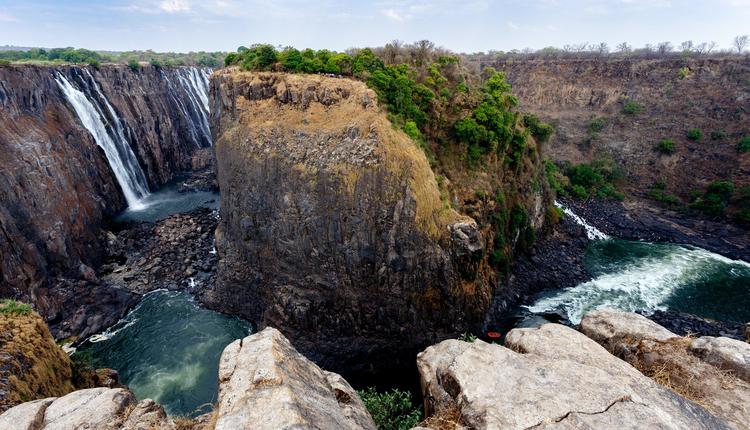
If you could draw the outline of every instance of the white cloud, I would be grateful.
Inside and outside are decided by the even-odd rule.
[[[189,12],[191,9],[190,4],[185,0],[162,0],[159,4],[159,9],[165,12],[170,13],[178,13]]]
[[[399,22],[403,22],[405,21],[405,17],[394,9],[386,9],[381,11],[382,14],[388,18],[394,21]]]

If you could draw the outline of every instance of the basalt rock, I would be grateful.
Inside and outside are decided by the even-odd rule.
[[[497,284],[479,274],[486,256],[486,241],[475,221],[454,211],[442,201],[435,177],[422,150],[386,119],[385,113],[378,107],[376,94],[361,82],[320,76],[241,72],[229,69],[211,76],[211,123],[216,145],[219,184],[222,191],[222,218],[215,237],[220,259],[216,286],[203,300],[215,309],[243,316],[261,325],[278,327],[299,350],[323,366],[341,371],[370,371],[393,366],[409,366],[415,353],[426,345],[482,322]]]
[[[88,92],[87,96],[104,104],[99,92],[105,96],[123,126],[123,133],[143,170],[150,187],[154,188],[171,179],[174,173],[192,168],[195,151],[211,146],[204,106],[188,90],[187,74],[195,71],[187,68],[161,69],[146,67],[135,73],[125,66],[104,66],[100,67],[13,65],[0,70],[0,214],[0,297],[13,297],[32,303],[48,321],[55,321],[69,300],[80,306],[87,301],[94,302],[105,293],[84,294],[52,291],[58,289],[48,281],[59,275],[86,283],[85,289],[98,284],[89,270],[79,271],[80,264],[97,269],[104,253],[99,233],[106,220],[124,208],[125,202],[118,184],[102,150],[84,127],[55,80],[62,76],[77,87]],[[103,120],[114,136],[114,119],[108,109],[102,109]],[[207,165],[207,156],[196,156],[196,165]],[[125,301],[118,308],[128,309],[127,297],[121,296]],[[100,284],[96,289],[107,289]]]

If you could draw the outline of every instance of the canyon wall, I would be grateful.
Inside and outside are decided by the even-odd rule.
[[[358,81],[312,75],[253,73],[225,70],[211,76],[211,124],[216,146],[218,179],[222,193],[222,218],[215,237],[220,259],[216,286],[203,299],[210,306],[283,331],[300,351],[329,368],[351,372],[413,366],[413,353],[428,344],[482,323],[497,285],[497,278],[488,276],[486,237],[472,218],[458,213],[442,194],[428,162],[420,147],[387,120],[374,92]],[[537,219],[545,207],[530,194],[530,218]]]
[[[172,178],[173,173],[191,168],[192,158],[196,152],[211,145],[207,120],[206,71],[187,68],[162,69],[143,67],[136,71],[124,66],[107,65],[100,67],[13,65],[0,68],[0,254],[0,297],[13,297],[34,303],[48,319],[49,302],[68,299],[54,299],[55,292],[47,289],[49,276],[79,269],[80,264],[96,267],[101,255],[100,228],[106,220],[125,208],[125,198],[105,155],[61,89],[61,82],[66,81],[96,107],[107,134],[113,139],[121,138],[136,157],[149,188],[154,189]],[[81,265],[81,273],[85,275],[87,269]]]
[[[750,135],[750,61],[746,56],[723,59],[699,59],[675,57],[667,59],[565,59],[531,60],[518,59],[483,63],[506,73],[522,110],[532,112],[555,126],[556,132],[545,150],[545,154],[558,161],[582,162],[609,155],[622,166],[627,176],[626,186],[628,191],[637,196],[645,195],[651,185],[658,181],[664,182],[668,191],[686,199],[692,190],[702,190],[709,182],[721,179],[732,179],[736,187],[750,184],[750,153],[738,154],[737,144],[741,137]],[[654,146],[662,139],[675,140],[675,152],[669,156],[655,151]],[[629,115],[623,112],[624,103],[634,101],[643,109],[638,113]],[[687,130],[697,128],[702,131],[702,139],[695,141],[687,138]],[[601,119],[601,125],[591,124],[594,119]]]

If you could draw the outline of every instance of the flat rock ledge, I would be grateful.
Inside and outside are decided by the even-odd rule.
[[[558,324],[547,324],[539,328],[514,329],[506,337],[506,347],[477,340],[472,343],[455,340],[447,340],[428,348],[417,356],[427,419],[422,425],[426,428],[517,429],[547,428],[564,429],[642,429],[647,428],[670,429],[726,429],[734,427],[697,404],[678,395],[647,377],[630,365],[610,354],[604,347],[576,330]],[[452,425],[446,426],[446,421],[452,421]]]
[[[226,347],[221,357],[219,375],[219,403],[211,418],[201,417],[193,422],[193,430],[234,430],[251,429],[264,430],[293,429],[354,429],[375,430],[375,424],[358,395],[341,376],[323,370],[297,352],[280,332],[271,327],[260,332],[234,342]],[[175,422],[167,416],[162,406],[149,399],[138,402],[133,393],[123,388],[95,388],[76,391],[58,398],[49,398],[23,403],[8,410],[0,416],[0,430],[72,430],[85,429],[108,430],[176,430]]]

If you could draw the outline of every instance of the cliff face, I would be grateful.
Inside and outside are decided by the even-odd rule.
[[[659,60],[632,59],[620,60],[587,59],[583,60],[517,60],[489,64],[507,74],[523,110],[532,112],[555,125],[556,132],[546,149],[546,154],[557,160],[565,160],[577,163],[590,160],[602,155],[609,155],[622,165],[628,177],[628,188],[634,195],[644,195],[655,181],[665,182],[668,191],[686,198],[691,190],[702,189],[711,181],[731,178],[737,186],[750,184],[750,154],[738,154],[737,143],[742,136],[750,135],[750,65],[746,59],[680,59]],[[674,155],[661,155],[652,148],[662,139],[671,139],[676,142]],[[642,112],[631,116],[622,112],[625,101],[634,101],[642,107]],[[704,137],[698,142],[687,139],[687,129],[700,128]],[[594,118],[604,118],[600,130],[589,128]],[[723,131],[723,137],[713,140],[710,133]]]
[[[104,66],[99,69],[70,66],[43,67],[27,65],[0,67],[0,254],[0,296],[21,298],[43,308],[49,308],[49,301],[64,302],[72,297],[56,298],[56,292],[44,289],[49,275],[77,269],[81,263],[91,266],[98,265],[101,252],[98,230],[106,219],[124,208],[125,202],[121,189],[102,150],[87,130],[61,88],[63,78],[95,105],[109,136],[120,134],[135,155],[150,188],[154,188],[170,179],[175,172],[190,168],[193,154],[201,148],[210,146],[205,106],[199,96],[199,71],[184,68],[160,70],[148,67],[135,72],[123,66]]]
[[[360,370],[372,364],[385,367],[404,357],[410,361],[418,348],[481,320],[495,287],[475,273],[484,253],[484,241],[474,220],[460,215],[442,201],[436,181],[423,152],[408,137],[391,126],[377,104],[376,95],[361,82],[317,76],[235,72],[230,70],[213,74],[211,85],[211,123],[216,145],[218,177],[222,194],[222,218],[215,237],[220,257],[217,285],[204,299],[211,306],[266,325],[278,326],[303,353],[330,367]]]

